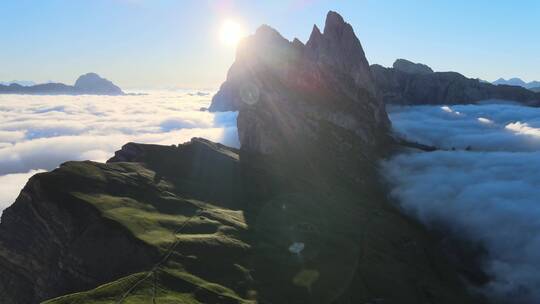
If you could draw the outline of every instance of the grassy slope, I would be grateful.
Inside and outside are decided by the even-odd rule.
[[[188,272],[183,266],[204,258],[198,255],[217,246],[225,253],[245,250],[250,247],[234,235],[240,230],[245,230],[246,226],[242,212],[228,209],[193,199],[186,199],[174,192],[178,192],[175,185],[163,179],[157,179],[155,172],[138,163],[128,163],[102,164],[91,162],[70,162],[48,175],[55,184],[61,184],[74,200],[92,205],[100,212],[101,216],[120,224],[136,238],[160,251],[162,257],[169,255],[166,259],[147,266],[147,272],[130,275],[90,291],[69,295],[48,301],[45,303],[116,303],[126,291],[142,278],[142,282],[125,298],[125,303],[148,303],[155,296],[162,303],[182,301],[189,303],[227,303],[236,303],[245,302],[234,291],[222,285],[207,281]],[[226,282],[228,278],[219,278]]]
[[[116,303],[132,288],[124,303],[161,303],[248,303],[255,300],[260,303],[360,303],[377,301],[387,303],[470,303],[467,295],[454,272],[436,250],[433,242],[422,227],[404,217],[386,203],[377,190],[368,185],[365,189],[343,188],[341,180],[328,181],[318,177],[317,171],[308,178],[292,164],[267,163],[243,173],[249,181],[242,185],[248,194],[243,196],[222,185],[237,178],[237,158],[222,152],[218,165],[208,156],[188,158],[189,166],[179,160],[178,151],[164,147],[147,153],[147,163],[123,163],[101,164],[89,162],[71,162],[52,173],[65,183],[69,179],[70,187],[62,187],[75,199],[92,205],[106,218],[118,223],[135,238],[158,250],[169,258],[147,264],[143,272],[130,275],[91,290],[50,300],[47,304],[70,303]],[[293,243],[303,243],[305,247],[299,255],[288,250]],[[225,172],[232,176],[228,178],[213,176]],[[205,189],[199,182],[211,180]],[[222,202],[207,198],[223,197]],[[186,184],[186,173],[190,178]],[[133,287],[142,278],[142,282]]]
[[[120,299],[123,299],[123,303],[153,303],[153,301],[161,303],[184,303],[188,304],[195,303],[250,303],[241,299],[232,291],[217,284],[210,283],[183,271],[174,270],[166,268],[153,272],[137,273],[98,287],[90,291],[77,293],[61,297],[45,302],[45,304],[69,304],[77,303],[98,304],[107,304],[118,303]]]

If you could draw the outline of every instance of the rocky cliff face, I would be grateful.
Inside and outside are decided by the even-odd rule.
[[[323,33],[315,29],[307,44],[287,41],[273,29],[263,26],[239,47],[237,59],[218,95],[240,106],[238,125],[242,147],[236,150],[201,139],[177,146],[127,144],[106,164],[90,162],[70,162],[51,172],[37,175],[31,179],[13,206],[5,211],[0,224],[0,295],[5,303],[34,303],[54,297],[47,304],[80,303],[163,303],[167,302],[212,303],[479,303],[468,294],[456,270],[440,252],[434,239],[419,225],[404,216],[387,202],[384,188],[378,181],[376,160],[387,149],[389,124],[382,102],[378,97],[363,52],[351,59],[331,57],[357,54],[361,47],[348,24],[336,13],[330,12]]]
[[[134,240],[128,231],[116,222],[104,216],[97,207],[87,203],[79,194],[84,193],[103,193],[103,188],[108,186],[116,187],[116,191],[127,191],[120,187],[124,182],[106,185],[105,177],[117,175],[122,176],[124,169],[117,167],[105,172],[100,172],[104,165],[87,163],[68,163],[50,173],[37,175],[31,178],[13,205],[4,211],[0,227],[0,293],[3,303],[38,303],[43,300],[64,294],[94,287],[97,283],[109,281],[142,269],[144,263],[157,259],[158,251],[140,241]]]
[[[493,85],[488,83],[482,82],[477,79],[470,79],[456,72],[442,72],[428,73],[428,70],[424,68],[424,72],[413,72],[417,69],[412,69],[410,64],[405,65],[410,67],[404,68],[403,63],[397,60],[393,68],[386,68],[379,65],[372,65],[371,70],[376,84],[383,99],[386,104],[406,104],[411,105],[434,104],[461,104],[472,103],[484,100],[495,99],[516,101],[527,105],[536,106],[540,106],[540,94],[531,91],[521,87],[504,85]]]
[[[266,154],[275,154],[308,153],[321,148],[321,142],[329,146],[339,146],[346,150],[348,145],[360,146],[364,153],[368,153],[381,147],[387,142],[390,125],[382,100],[377,97],[375,88],[363,50],[351,27],[336,13],[330,12],[327,17],[325,28],[323,33],[315,26],[308,42],[304,45],[298,40],[288,41],[272,28],[266,26],[260,27],[254,35],[244,40],[238,50],[235,62],[229,71],[227,79],[215,97],[211,109],[215,110],[224,108],[239,109],[238,126],[242,151]],[[354,142],[342,138],[346,132]],[[322,137],[323,132],[337,135]]]

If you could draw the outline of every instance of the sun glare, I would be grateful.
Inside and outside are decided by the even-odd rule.
[[[222,43],[228,46],[236,46],[240,39],[244,37],[245,32],[241,25],[237,22],[229,19],[224,21],[221,27],[220,32],[220,39]]]

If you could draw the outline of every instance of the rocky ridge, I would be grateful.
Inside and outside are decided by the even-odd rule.
[[[409,70],[404,71],[397,60],[393,68],[386,68],[376,64],[371,66],[371,71],[377,87],[383,99],[386,104],[416,105],[435,104],[462,104],[473,103],[485,100],[503,100],[514,101],[531,106],[540,106],[540,94],[534,92],[518,86],[500,85],[495,85],[483,82],[477,79],[470,79],[456,72],[439,72],[427,73],[427,70],[420,73]]]
[[[299,40],[289,41],[285,39],[275,30],[267,26],[261,26],[253,36],[246,38],[238,48],[236,59],[228,73],[227,79],[214,98],[210,110],[225,109],[239,109],[238,124],[240,142],[244,151],[265,154],[281,153],[290,155],[294,147],[301,147],[304,151],[294,151],[303,154],[312,151],[321,151],[321,143],[316,143],[318,135],[335,127],[344,132],[335,132],[331,134],[350,133],[354,142],[350,142],[351,149],[355,142],[367,155],[382,147],[388,140],[390,125],[382,100],[377,96],[376,91],[362,47],[351,26],[343,21],[342,17],[331,11],[327,17],[323,34],[315,25],[308,41],[304,46]],[[348,140],[329,136],[324,138],[325,144],[329,146],[341,145]],[[324,151],[328,155],[332,155],[333,151]]]

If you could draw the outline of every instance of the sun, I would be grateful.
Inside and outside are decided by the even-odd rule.
[[[229,46],[233,47],[237,45],[240,40],[245,36],[245,32],[241,24],[231,19],[228,19],[223,22],[220,29],[220,39],[223,44]]]

